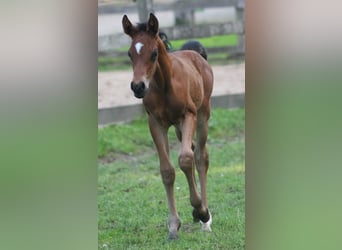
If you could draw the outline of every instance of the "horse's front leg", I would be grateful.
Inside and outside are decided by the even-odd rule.
[[[197,134],[195,150],[195,161],[197,170],[199,174],[199,178],[201,187],[201,191],[202,205],[207,209],[208,213],[203,217],[197,214],[195,210],[193,215],[195,220],[200,220],[202,225],[202,230],[211,231],[212,217],[209,211],[206,190],[206,179],[207,173],[209,166],[209,159],[206,147],[206,144],[208,132],[208,122],[209,112],[205,113],[200,113],[198,116],[197,130]]]
[[[169,209],[169,239],[176,239],[178,236],[177,232],[180,228],[181,224],[176,208],[175,198],[174,197],[174,191],[175,171],[169,160],[169,150],[167,133],[169,128],[162,128],[150,115],[149,120],[149,125],[150,131],[158,152],[160,163],[160,171],[167,196]]]
[[[197,121],[197,116],[191,113],[187,113],[182,123],[181,130],[181,148],[179,156],[179,165],[182,170],[186,176],[189,186],[190,198],[190,202],[194,209],[194,217],[198,218],[202,221],[206,221],[207,217],[209,216],[208,211],[205,205],[201,202],[201,197],[197,189],[196,184],[194,172],[194,153],[192,150],[192,142]]]

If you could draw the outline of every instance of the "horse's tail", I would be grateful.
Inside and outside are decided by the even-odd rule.
[[[201,43],[197,41],[193,40],[191,40],[187,42],[181,47],[181,50],[193,50],[197,52],[206,60],[207,60],[207,53],[205,49]]]

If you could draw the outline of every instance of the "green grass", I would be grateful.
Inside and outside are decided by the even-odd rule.
[[[98,71],[103,71],[122,70],[127,70],[132,68],[130,60],[129,61],[128,56],[124,56],[108,57],[99,56],[98,59]]]
[[[184,175],[178,166],[177,159],[179,144],[176,140],[173,129],[170,129],[169,135],[171,147],[171,158],[176,170],[175,193],[178,211],[182,221],[182,226],[179,233],[179,239],[171,242],[167,240],[168,232],[168,211],[166,197],[159,171],[159,162],[149,132],[145,116],[127,125],[115,125],[99,129],[98,143],[100,163],[98,169],[98,211],[99,249],[244,249],[245,233],[245,224],[244,141],[244,109],[229,110],[221,109],[214,109],[209,124],[208,148],[210,159],[210,166],[208,174],[207,188],[209,205],[213,218],[212,233],[201,232],[199,223],[193,223],[191,213],[192,209],[189,202],[188,186]]]
[[[150,135],[147,126],[147,122],[145,118],[141,118],[127,125],[114,125],[98,129],[98,157],[104,157],[113,154],[129,155],[135,153],[140,153],[145,150],[150,149],[153,145],[152,139]]]
[[[191,39],[192,40],[196,40],[200,42],[205,48],[213,48],[218,47],[233,46],[237,44],[238,42],[238,36],[234,34],[230,35],[214,36],[211,37],[199,38],[197,38]],[[180,49],[183,44],[189,40],[189,39],[182,39],[178,40],[171,40],[172,47],[175,49]]]

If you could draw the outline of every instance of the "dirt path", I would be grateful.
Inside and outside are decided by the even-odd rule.
[[[134,97],[130,88],[130,83],[132,76],[132,70],[126,71],[100,72],[98,74],[98,108],[102,108],[142,103],[141,100]],[[245,63],[240,64],[217,66],[213,66],[214,76],[214,84],[213,95],[219,95],[241,93],[245,93]]]

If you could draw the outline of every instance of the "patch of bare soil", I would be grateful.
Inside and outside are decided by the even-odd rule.
[[[98,109],[104,108],[136,104],[141,104],[141,99],[135,98],[131,91],[130,84],[132,76],[132,70],[127,70],[125,71],[101,72],[98,73]],[[245,93],[245,63],[240,63],[242,64],[212,66],[214,74],[214,83],[213,96],[242,93]]]

